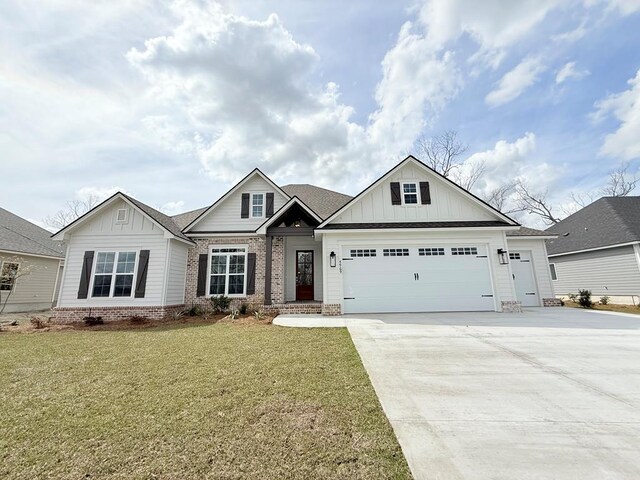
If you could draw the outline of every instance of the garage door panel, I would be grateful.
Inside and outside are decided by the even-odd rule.
[[[489,271],[488,260],[485,255],[486,247],[476,245],[473,255],[469,254],[451,255],[451,247],[441,248],[440,254],[428,255],[418,255],[419,247],[409,247],[409,256],[383,256],[383,250],[388,247],[368,246],[369,251],[375,250],[376,256],[348,258],[353,249],[345,249],[343,260],[344,308],[345,313],[406,312],[433,311],[465,311],[494,310],[493,294]]]

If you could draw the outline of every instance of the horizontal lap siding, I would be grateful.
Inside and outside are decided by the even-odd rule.
[[[29,274],[18,278],[7,304],[7,311],[11,310],[9,305],[24,305],[41,304],[50,307],[52,302],[59,266],[61,260],[43,258],[26,255],[20,255],[0,254],[0,265],[4,262],[15,262],[20,263],[19,274],[27,270]],[[0,292],[2,296],[1,300],[3,304],[9,291]]]
[[[168,277],[167,282],[167,287],[166,304],[172,305],[184,303],[185,289],[185,279],[187,264],[187,258],[189,247],[181,242],[171,240]]]
[[[548,260],[544,244],[544,240],[520,240],[515,237],[507,237],[508,247],[508,251],[531,251],[532,257],[534,275],[538,289],[539,298],[554,298],[554,287],[552,283],[549,271]]]
[[[554,282],[555,293],[559,295],[565,295],[569,293],[577,293],[578,289],[584,289],[591,290],[593,295],[640,295],[640,272],[634,251],[632,246],[621,247],[591,252],[572,254],[549,258],[549,262],[555,264],[558,280]]]

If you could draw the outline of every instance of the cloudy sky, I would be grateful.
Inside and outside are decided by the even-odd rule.
[[[506,181],[523,178],[537,191],[549,190],[550,199],[559,206],[570,194],[594,191],[605,181],[607,173],[625,161],[637,173],[640,161],[640,0],[512,0],[338,1],[182,0],[162,2],[150,0],[28,0],[0,3],[0,157],[0,206],[37,222],[61,208],[66,201],[91,194],[105,196],[119,189],[171,214],[208,205],[256,165],[279,183],[311,183],[354,194],[413,150],[416,139],[454,129],[468,146],[469,163],[484,160],[488,173],[474,188],[479,195]]]

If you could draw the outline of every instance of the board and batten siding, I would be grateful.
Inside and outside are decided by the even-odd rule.
[[[415,164],[409,163],[401,168],[383,182],[361,197],[344,212],[335,218],[331,223],[363,223],[370,222],[447,221],[497,220],[496,216],[455,189],[450,183],[436,175],[429,172]],[[429,182],[431,205],[392,205],[390,189],[390,182]]]
[[[550,257],[549,262],[555,264],[557,279],[554,283],[556,295],[565,295],[571,293],[576,293],[580,289],[591,290],[592,294],[600,296],[605,295],[613,296],[640,295],[640,271],[634,250],[632,245],[622,247]]]
[[[49,309],[52,305],[52,301],[56,285],[61,259],[39,257],[18,253],[14,254],[0,253],[0,269],[3,262],[20,263],[19,271],[26,269],[30,272],[28,274],[18,278],[5,307],[4,313],[33,311]],[[0,300],[3,304],[9,291],[2,291]]]
[[[162,305],[165,284],[168,241],[162,228],[123,201],[118,201],[103,211],[88,219],[68,235],[68,251],[63,274],[63,280],[58,305],[60,307],[158,306]],[[138,265],[140,250],[150,250],[145,297],[141,298],[128,297],[106,298],[102,297],[92,298],[91,293],[95,269],[92,267],[92,281],[89,285],[88,299],[78,299],[77,296],[85,251],[94,251],[94,265],[98,252],[136,251],[136,273]],[[128,208],[128,220],[126,224],[118,224],[117,219],[117,209]]]
[[[264,216],[260,218],[241,218],[241,199],[243,193],[263,193],[274,192],[274,212],[277,212],[288,200],[270,184],[262,178],[259,174],[256,174],[248,180],[237,190],[228,197],[222,200],[220,204],[216,205],[214,209],[203,217],[190,231],[194,232],[225,231],[252,231],[256,229],[265,222],[266,218]],[[251,205],[249,205],[249,211],[251,216]],[[263,213],[266,209],[266,202],[263,211]]]
[[[554,298],[555,296],[553,283],[551,279],[549,268],[549,263],[543,238],[539,240],[531,239],[520,239],[517,237],[507,237],[508,251],[512,252],[527,251],[531,252],[534,276],[538,292],[538,295],[541,300],[545,298]]]
[[[344,307],[343,280],[340,265],[344,246],[364,248],[371,246],[387,245],[391,247],[416,246],[444,246],[448,248],[454,246],[486,245],[487,247],[496,310],[501,311],[501,301],[516,301],[516,294],[509,265],[500,265],[498,257],[496,253],[498,248],[507,248],[504,231],[460,231],[451,232],[424,232],[406,231],[401,233],[367,232],[325,232],[322,237],[323,247],[324,276],[323,289],[325,304],[339,304]],[[329,256],[332,251],[337,254],[337,266],[333,268],[329,267]],[[460,288],[464,288],[464,279],[460,279]]]
[[[165,301],[165,305],[176,305],[184,303],[186,280],[187,259],[189,246],[181,242],[174,240],[169,240],[169,253],[166,296]]]

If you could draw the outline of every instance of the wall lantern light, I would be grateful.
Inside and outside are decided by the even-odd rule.
[[[336,257],[337,257],[335,252],[333,250],[330,254],[330,267],[336,267]]]
[[[499,258],[499,262],[501,265],[505,265],[509,263],[508,255],[507,251],[501,248],[497,249],[497,251]]]

